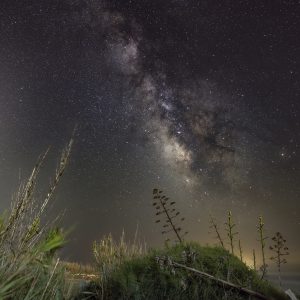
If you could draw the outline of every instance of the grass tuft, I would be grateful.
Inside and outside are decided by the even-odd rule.
[[[37,180],[48,151],[40,157],[26,183],[21,185],[13,200],[13,204],[11,210],[0,217],[0,299],[30,300],[33,299],[67,299],[69,294],[68,287],[64,274],[64,268],[59,262],[55,255],[58,249],[64,245],[64,233],[58,229],[52,229],[47,225],[43,225],[42,217],[47,205],[53,194],[66,167],[70,155],[72,144],[72,139],[63,152],[53,182],[50,184],[48,193],[42,201],[37,201],[35,197],[35,192],[37,184]]]

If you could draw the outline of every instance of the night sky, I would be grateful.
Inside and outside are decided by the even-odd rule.
[[[246,257],[250,261],[252,249],[258,247],[256,228],[257,218],[261,213],[265,218],[267,235],[271,236],[278,230],[286,237],[291,254],[289,258],[290,266],[300,265],[300,68],[300,2],[291,0],[271,1],[151,0],[54,0],[50,1],[0,0],[0,210],[7,209],[21,178],[25,180],[39,155],[51,144],[51,152],[44,168],[37,196],[42,197],[61,150],[71,137],[74,127],[77,126],[71,160],[48,215],[64,212],[62,226],[73,229],[63,255],[70,260],[88,261],[91,257],[91,242],[110,232],[117,238],[124,229],[131,240],[138,225],[140,237],[150,246],[163,244],[160,227],[154,224],[154,210],[151,205],[153,187],[158,187],[177,202],[178,208],[186,218],[184,226],[189,232],[188,238],[205,243],[215,243],[209,228],[209,212],[217,218],[221,226],[225,221],[227,211],[231,209],[237,223]]]

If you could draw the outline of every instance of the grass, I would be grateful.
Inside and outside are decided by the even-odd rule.
[[[246,287],[265,295],[270,299],[288,299],[285,295],[266,281],[260,279],[256,272],[248,267],[236,257],[223,248],[219,247],[203,247],[193,241],[189,243],[183,243],[172,247],[168,246],[162,249],[154,249],[135,255],[123,256],[121,260],[117,259],[118,263],[113,267],[107,275],[104,283],[101,279],[91,282],[87,287],[85,292],[89,299],[175,299],[207,299],[212,300],[233,299],[249,299],[249,297],[242,295],[239,291],[222,286],[211,280],[204,278],[184,269],[176,268],[161,261],[171,260],[210,274],[220,279],[224,279],[243,287]],[[159,263],[157,258],[163,258]],[[111,259],[114,260],[114,254]]]
[[[99,276],[96,267],[89,264],[85,264],[85,265],[77,263],[78,262],[62,262],[61,264],[65,269],[68,275],[69,274],[71,276],[85,277],[93,277],[93,275],[95,275]]]
[[[99,277],[97,283],[101,290],[102,299],[106,293],[108,281],[109,281],[111,277],[113,272],[121,266],[125,261],[133,259],[139,257],[143,256],[147,251],[146,246],[142,244],[137,241],[137,233],[133,242],[134,243],[126,243],[125,239],[125,235],[124,230],[118,242],[114,241],[111,235],[106,236],[99,242],[94,242],[93,247],[93,252],[95,259],[96,267],[99,273]]]
[[[61,157],[57,171],[46,195],[42,201],[37,201],[35,197],[35,191],[38,177],[47,153],[40,157],[29,178],[25,184],[21,185],[13,200],[12,208],[8,213],[1,215],[0,222],[0,299],[30,300],[33,299],[67,299],[70,291],[64,275],[64,269],[56,256],[56,251],[64,245],[64,233],[50,224],[45,224],[42,218],[48,204],[64,172],[71,150],[72,140],[64,150]]]

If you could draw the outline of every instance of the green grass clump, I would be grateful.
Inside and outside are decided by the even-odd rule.
[[[97,283],[93,283],[88,289],[95,293],[94,299],[179,299],[203,299],[216,300],[229,299],[233,300],[238,299],[249,299],[249,296],[245,296],[235,289],[229,289],[219,284],[212,280],[201,277],[190,271],[163,263],[156,258],[164,258],[165,261],[171,260],[210,274],[220,279],[223,279],[266,295],[271,299],[287,299],[284,295],[265,281],[260,280],[257,274],[237,258],[222,248],[216,247],[202,247],[197,243],[192,242],[177,245],[172,247],[166,247],[161,250],[152,250],[148,253],[144,255],[125,260],[113,271],[107,280],[104,289],[104,293]]]
[[[68,298],[68,291],[64,273],[64,267],[59,263],[59,259],[55,255],[57,251],[64,243],[64,235],[62,231],[45,223],[42,219],[46,207],[65,169],[71,148],[72,141],[63,152],[59,165],[52,183],[51,183],[47,194],[43,201],[38,201],[35,197],[35,192],[38,176],[46,154],[39,160],[25,185],[21,185],[15,196],[11,210],[0,218],[0,299],[29,300],[37,299],[41,300],[45,299],[64,299]]]
[[[137,241],[137,232],[134,240],[132,243],[127,243],[125,240],[125,235],[124,230],[119,241],[114,240],[111,235],[104,236],[102,240],[98,242],[95,241],[93,244],[93,252],[95,260],[95,266],[96,270],[99,275],[98,281],[97,283],[99,288],[101,289],[100,294],[102,295],[106,294],[108,281],[109,281],[113,272],[120,267],[123,263],[127,261],[143,255],[147,252],[145,244],[141,244],[141,243]]]

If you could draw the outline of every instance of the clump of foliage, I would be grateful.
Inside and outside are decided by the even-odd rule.
[[[286,245],[286,240],[285,240],[280,232],[277,232],[272,239],[273,243],[274,242],[273,246],[271,246],[268,248],[276,254],[270,258],[272,260],[276,262],[278,273],[278,277],[279,285],[282,286],[281,275],[281,269],[282,265],[287,263],[287,260],[283,257],[289,255],[288,248]]]
[[[96,282],[90,288],[95,294],[93,299],[151,299],[155,300],[166,299],[178,300],[191,299],[208,299],[212,300],[239,299],[248,299],[248,296],[242,295],[238,289],[228,288],[218,284],[210,279],[199,276],[188,270],[176,267],[174,263],[166,264],[162,261],[172,261],[189,266],[198,270],[208,273],[217,278],[226,280],[227,274],[227,261],[226,257],[229,256],[231,261],[232,282],[240,286],[251,286],[252,290],[257,291],[265,295],[270,299],[287,299],[285,295],[266,282],[261,280],[254,271],[249,268],[236,257],[232,255],[226,250],[220,247],[202,247],[197,243],[192,242],[187,244],[186,242],[159,250],[151,250],[146,254],[126,260],[112,271],[106,282],[104,293]]]
[[[262,272],[261,277],[262,280],[265,276],[267,272],[267,268],[268,266],[266,262],[265,251],[266,245],[266,241],[268,238],[265,234],[265,230],[264,225],[263,218],[264,217],[260,216],[257,228],[259,235],[259,239],[261,250],[262,260],[262,264],[260,268],[261,272]]]
[[[49,187],[48,193],[42,202],[37,201],[34,195],[37,183],[37,179],[46,156],[47,152],[39,159],[30,176],[26,184],[21,185],[14,199],[12,208],[8,214],[2,216],[0,224],[0,299],[60,299],[67,298],[68,293],[66,281],[65,282],[63,269],[55,255],[56,251],[64,244],[64,233],[58,228],[51,229],[48,223],[43,226],[42,216],[65,170],[71,150],[72,144],[72,139],[62,153],[61,159],[53,180]]]
[[[183,222],[185,218],[180,216],[180,212],[175,207],[176,202],[170,200],[170,198],[163,195],[163,191],[157,189],[153,189],[153,205],[156,210],[156,216],[159,218],[154,221],[162,224],[162,235],[166,235],[173,232],[177,240],[177,242],[182,243],[185,235],[189,232],[183,232],[182,228],[179,223]],[[171,239],[166,238],[167,243]]]

